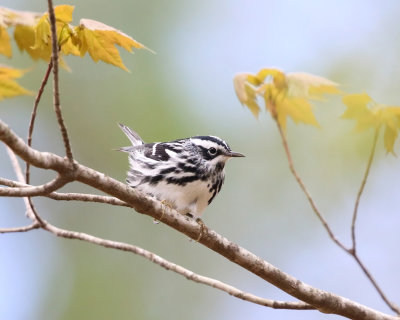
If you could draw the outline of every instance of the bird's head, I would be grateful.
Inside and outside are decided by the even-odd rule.
[[[202,163],[206,165],[210,169],[216,169],[222,170],[227,160],[233,157],[244,157],[244,155],[240,153],[232,151],[228,144],[223,140],[217,137],[213,136],[196,136],[191,138],[190,137],[190,141],[196,151],[198,155],[202,159]]]

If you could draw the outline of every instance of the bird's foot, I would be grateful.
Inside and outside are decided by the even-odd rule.
[[[186,213],[185,215],[190,218],[195,220],[200,227],[200,232],[198,238],[194,241],[199,242],[202,237],[204,233],[204,230],[207,228],[205,224],[201,218],[200,217],[196,217],[190,213]]]
[[[161,202],[162,206],[162,213],[160,217],[161,218],[156,219],[156,218],[153,219],[153,223],[158,224],[159,224],[163,217],[165,213],[165,207],[167,207],[171,209],[174,209],[172,205],[166,200],[162,200]]]
[[[199,217],[198,217],[194,220],[199,224],[200,228],[200,232],[198,238],[197,237],[196,242],[199,242],[202,237],[204,233],[204,230],[207,228],[205,224],[201,218]]]

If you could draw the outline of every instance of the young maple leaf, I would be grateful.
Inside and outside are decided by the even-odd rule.
[[[240,73],[235,75],[233,80],[234,84],[234,88],[237,96],[242,105],[246,105],[256,118],[258,118],[259,113],[261,109],[257,103],[257,95],[256,91],[253,86],[249,85],[249,81],[251,84],[253,80],[255,80],[254,76],[248,73]]]
[[[18,84],[14,79],[20,78],[25,72],[25,71],[4,66],[0,66],[0,100],[3,100],[5,98],[9,98],[14,97],[20,95],[28,95],[33,93],[25,89]]]
[[[340,92],[337,88],[337,84],[327,79],[306,73],[290,73],[286,74],[277,69],[271,68],[266,68],[259,71],[256,75],[248,74],[240,74],[234,77],[234,81],[235,89],[240,102],[248,106],[256,117],[260,110],[256,100],[257,95],[263,97],[265,104],[265,108],[285,131],[288,116],[296,123],[302,123],[319,126],[317,121],[312,111],[310,100],[316,100],[321,99],[324,94],[339,94]]]
[[[398,136],[398,132],[400,129],[400,107],[390,106],[377,103],[367,94],[363,93],[364,94],[354,94],[343,96],[343,103],[348,107],[340,118],[356,120],[356,124],[355,131],[363,131],[371,128],[377,131],[384,127],[384,147],[387,152],[394,154],[394,144]]]
[[[82,19],[79,26],[75,27],[71,25],[73,11],[75,7],[68,5],[59,5],[54,8],[56,20],[57,40],[62,54],[65,55],[71,54],[77,56],[84,56],[87,51],[95,62],[101,60],[107,63],[112,64],[128,71],[124,65],[117,49],[115,46],[117,45],[132,53],[132,48],[147,48],[127,35],[120,31],[97,21],[86,19]],[[50,23],[47,12],[41,14],[29,12],[16,11],[0,7],[0,54],[11,56],[10,40],[8,36],[7,31],[3,32],[7,27],[14,26],[14,38],[20,50],[25,51],[35,60],[41,59],[46,61],[50,60],[52,50],[51,33]],[[61,66],[66,65],[60,57]]]
[[[12,56],[12,51],[11,47],[10,38],[9,36],[6,28],[0,25],[0,54],[2,54],[9,58]]]
[[[146,48],[146,47],[121,31],[97,21],[88,19],[81,19],[80,25],[75,28],[76,37],[72,40],[78,44],[81,56],[83,56],[88,52],[92,59],[96,62],[100,60],[110,64],[114,65],[123,69],[129,71],[123,63],[118,51],[115,45],[119,45],[127,51],[132,52],[132,48]]]
[[[21,52],[22,51],[26,51],[32,59],[36,60],[41,59],[46,61],[50,60],[52,49],[50,24],[47,11],[43,14],[28,12],[14,12],[14,19],[9,19],[9,26],[15,26],[14,34],[14,38]],[[61,5],[54,8],[55,12],[58,38],[61,32],[64,28],[72,19],[72,14],[74,7],[69,5]],[[0,8],[1,9],[10,10],[8,9]],[[0,17],[1,15],[1,10],[0,11]]]
[[[12,57],[12,53],[10,39],[6,28],[19,25],[33,25],[35,22],[38,15],[37,13],[20,11],[8,9],[6,8],[0,7],[0,53],[8,57]]]

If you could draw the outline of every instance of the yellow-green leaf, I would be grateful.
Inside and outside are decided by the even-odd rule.
[[[81,56],[88,52],[92,59],[96,62],[100,60],[119,67],[127,71],[128,70],[123,63],[118,51],[115,45],[118,45],[131,52],[133,47],[136,48],[144,48],[146,47],[122,32],[109,26],[97,21],[86,19],[82,19],[79,26],[74,29],[77,35],[77,40],[73,40],[78,43]]]
[[[337,87],[337,84],[325,78],[305,73],[292,73],[286,74],[280,70],[275,68],[263,68],[255,75],[244,73],[235,77],[234,82],[236,92],[240,102],[247,105],[254,115],[258,115],[260,110],[256,102],[257,96],[261,96],[264,100],[266,109],[271,115],[281,126],[284,130],[286,127],[287,117],[289,117],[296,123],[302,123],[315,126],[319,126],[317,121],[312,111],[310,100],[320,99],[325,94],[339,94],[340,92]],[[253,90],[248,94],[248,85]]]
[[[387,152],[394,154],[394,145],[398,136],[398,132],[400,129],[400,107],[388,106],[376,102],[365,93],[363,94],[356,94],[348,95],[343,98],[343,101],[347,108],[341,118],[356,120],[356,130],[361,131],[369,129],[379,130],[380,128],[384,128],[384,145]]]
[[[14,38],[20,51],[25,51],[35,60],[36,60],[40,58],[40,52],[37,51],[32,49],[35,43],[35,32],[33,27],[31,26],[21,25],[17,25],[14,30]]]
[[[251,75],[246,73],[241,73],[236,75],[235,75],[233,80],[234,84],[234,88],[237,96],[242,105],[246,105],[255,117],[257,118],[260,112],[260,108],[257,103],[257,98],[255,90],[248,82],[253,82],[257,83],[255,78]]]
[[[2,26],[0,26],[0,54],[2,54],[9,58],[12,56],[12,51],[10,42],[10,38],[6,29]]]
[[[64,25],[58,28],[57,29],[59,44],[61,47],[61,52],[65,55],[71,54],[76,56],[80,56],[80,51],[78,45],[74,40],[76,36],[74,32],[68,24],[64,24]]]
[[[7,98],[15,97],[15,96],[32,94],[31,92],[25,89],[16,82],[15,79],[20,77],[26,72],[21,70],[3,66],[0,66],[0,100]]]
[[[314,75],[306,73],[290,73],[286,75],[288,86],[288,95],[295,97],[302,97],[310,99],[319,99],[325,94],[339,94],[340,92],[337,88],[338,84],[328,79]]]
[[[394,154],[394,145],[398,135],[398,130],[394,130],[388,127],[386,127],[384,133],[384,145],[386,152]]]
[[[276,108],[278,116],[278,120],[281,125],[283,130],[287,129],[286,128],[286,118],[289,117],[296,123],[302,123],[312,125],[318,127],[320,127],[312,111],[312,107],[308,100],[304,98],[290,98],[286,97],[281,101],[276,104]]]
[[[34,26],[35,38],[35,43],[32,49],[35,50],[41,50],[48,51],[48,47],[52,46],[51,45],[51,33],[50,26],[47,15],[43,15],[39,20],[37,24]]]
[[[275,86],[280,90],[286,87],[286,79],[285,75],[282,71],[278,69],[264,68],[265,69],[261,69],[257,74],[256,77],[260,83],[263,83],[269,77],[271,77]]]
[[[66,24],[70,23],[72,20],[72,16],[74,8],[74,6],[68,5],[59,5],[54,8],[54,10],[57,22],[58,21],[60,21]]]
[[[347,107],[347,109],[341,117],[345,119],[352,119],[357,121],[355,129],[357,131],[363,131],[368,129],[373,128],[377,129],[381,124],[381,106],[371,99],[368,95],[364,93],[365,94],[353,94],[343,97],[343,102]]]

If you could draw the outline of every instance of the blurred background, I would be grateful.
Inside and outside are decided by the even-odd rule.
[[[81,163],[124,182],[128,163],[126,155],[112,150],[130,144],[116,124],[121,122],[133,128],[148,142],[163,141],[196,135],[216,135],[227,140],[233,149],[247,156],[228,162],[225,186],[202,217],[208,226],[297,278],[319,288],[334,292],[384,312],[390,311],[353,260],[332,243],[290,174],[275,124],[264,111],[258,121],[237,101],[231,80],[236,72],[256,72],[263,67],[277,67],[287,72],[299,71],[313,73],[340,83],[343,90],[353,93],[367,92],[378,102],[399,106],[400,54],[398,19],[400,14],[399,1],[161,1],[123,1],[87,0],[66,2],[75,6],[73,25],[77,25],[81,18],[95,19],[121,30],[157,52],[136,51],[134,55],[121,51],[122,57],[131,74],[101,62],[96,64],[89,58],[66,57],[72,72],[61,71],[61,101],[75,157]],[[134,255],[72,240],[59,239],[48,233],[36,230],[23,234],[0,235],[0,319],[340,319],[313,311],[273,310],[236,299],[222,292],[190,281]],[[372,132],[352,134],[353,122],[338,119],[345,109],[338,97],[315,105],[316,116],[323,128],[319,129],[288,123],[288,137],[297,169],[338,238],[350,245],[350,226],[355,197],[363,175],[372,141]],[[39,198],[34,201],[42,217],[58,226],[140,246],[200,274],[216,278],[244,290],[266,298],[284,300],[294,299],[218,255],[171,229],[129,209],[103,205],[60,202]],[[357,234],[360,256],[390,299],[400,304],[399,242],[400,176],[399,158],[384,153],[383,141],[379,140],[378,150],[360,207]],[[62,142],[52,108],[51,86],[47,86],[40,105],[33,145],[36,149],[63,154]],[[34,97],[22,97],[0,102],[0,118],[25,138]],[[26,87],[37,92],[47,66],[44,62],[34,63],[14,45],[13,59],[0,58],[2,64],[33,69],[20,82]],[[28,224],[22,199],[0,199],[0,227],[22,226]],[[19,10],[46,11],[47,0],[6,0],[0,5]],[[4,148],[0,146],[0,176],[15,179]],[[39,185],[54,175],[33,169],[32,182]],[[73,183],[62,191],[94,192],[89,188]]]

